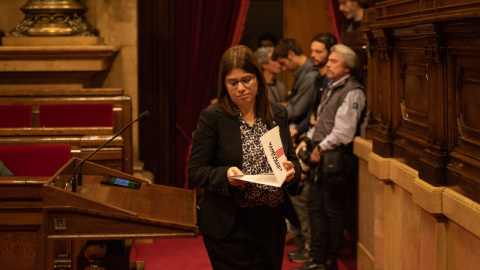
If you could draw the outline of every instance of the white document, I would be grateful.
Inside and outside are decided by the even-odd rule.
[[[250,182],[268,185],[279,187],[282,185],[280,184],[279,186],[277,180],[274,174],[272,173],[266,173],[268,174],[250,175],[242,175],[244,174],[231,176],[231,178],[233,178]]]
[[[287,160],[285,155],[283,146],[281,140],[278,126],[276,126],[261,137],[260,139],[269,163],[273,171],[273,173],[254,175],[238,175],[232,176],[232,178],[257,183],[279,187],[282,185],[286,178],[287,170],[283,166],[283,161]]]

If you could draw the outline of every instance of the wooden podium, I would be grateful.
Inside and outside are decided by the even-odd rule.
[[[73,158],[62,167],[54,176],[41,186],[43,202],[40,210],[38,204],[34,207],[42,212],[34,211],[37,223],[41,223],[35,235],[38,240],[37,256],[27,255],[34,258],[39,269],[83,269],[81,262],[83,244],[88,240],[119,240],[143,238],[169,238],[194,237],[198,235],[198,228],[196,224],[196,200],[194,191],[190,190],[157,185],[118,171],[89,162],[85,162],[83,166],[83,178],[82,185],[77,187],[77,192],[71,192],[71,180],[74,170],[81,159]],[[31,208],[23,202],[18,205],[12,204],[12,209],[0,208],[0,215],[15,212],[16,221],[8,227],[13,230],[18,229],[9,239],[17,235],[22,236],[24,231],[22,223],[29,215],[21,215],[30,211],[21,208]],[[101,183],[107,175],[133,181],[140,184],[139,189],[108,185]],[[126,266],[110,268],[106,265],[107,269],[128,269],[128,255]],[[15,181],[11,181],[7,187],[15,186]],[[25,269],[14,265],[10,265],[15,269]],[[15,256],[17,251],[12,250],[10,255]],[[26,201],[31,200],[31,196],[27,196]],[[6,270],[9,265],[2,265]],[[0,229],[2,229],[2,221],[0,221]],[[22,263],[20,255],[18,263]],[[7,251],[3,256],[9,256]]]

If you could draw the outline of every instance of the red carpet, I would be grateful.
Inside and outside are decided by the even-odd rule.
[[[165,269],[176,270],[188,270],[192,269],[199,270],[212,270],[203,242],[201,235],[199,238],[175,239],[156,239],[151,243],[138,243],[134,242],[131,253],[130,261],[145,261],[145,270],[161,270]],[[339,270],[356,270],[356,260],[353,255],[345,250],[342,250],[339,265]],[[285,254],[284,258],[283,269],[287,270],[303,265],[300,263],[293,263],[289,261],[286,252],[295,248],[287,245],[285,248]]]

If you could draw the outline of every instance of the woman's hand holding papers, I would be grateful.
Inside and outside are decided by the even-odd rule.
[[[244,173],[236,167],[230,167],[227,172],[227,176],[229,181],[232,186],[238,186],[242,185],[246,183],[246,181],[241,180],[230,177],[236,175],[241,175]]]

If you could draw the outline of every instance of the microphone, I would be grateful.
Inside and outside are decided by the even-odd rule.
[[[113,140],[118,136],[120,135],[129,127],[134,123],[138,121],[142,120],[148,117],[151,114],[147,111],[145,111],[139,115],[137,119],[134,120],[125,126],[124,128],[111,138],[89,155],[78,163],[76,167],[75,168],[72,178],[72,192],[76,192],[77,184],[77,178],[78,180],[78,185],[81,186],[82,184],[82,169],[84,162]],[[78,179],[77,176],[77,170],[78,172]]]

